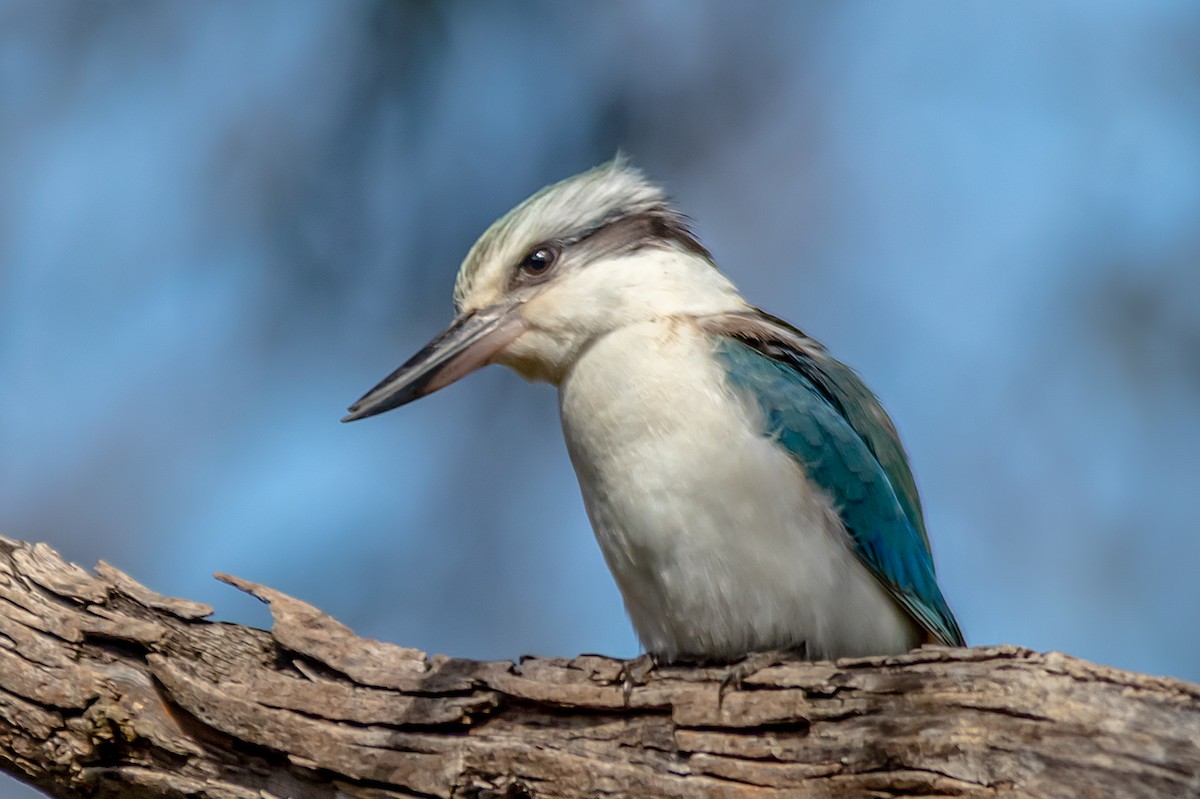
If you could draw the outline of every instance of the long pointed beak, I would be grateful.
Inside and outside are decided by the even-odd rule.
[[[519,304],[502,303],[459,315],[450,326],[415,355],[349,407],[349,413],[340,421],[348,422],[373,416],[401,406],[446,386],[491,362],[496,354],[519,336],[525,329],[519,314]]]

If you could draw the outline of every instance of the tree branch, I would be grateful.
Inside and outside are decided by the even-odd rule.
[[[102,562],[94,575],[61,560],[49,546],[0,541],[0,766],[53,796],[194,797],[237,799],[281,797],[567,797],[605,795],[654,797],[1077,796],[1163,797],[1200,795],[1200,685],[1115,670],[1054,653],[1043,654],[1008,646],[952,650],[929,647],[903,656],[818,663],[788,662],[761,669],[728,692],[720,689],[728,668],[659,667],[627,690],[622,661],[587,654],[571,660],[531,658],[518,663],[459,660],[360,638],[324,613],[277,591],[227,576],[223,580],[271,604],[272,632],[204,621],[209,607],[156,594]]]

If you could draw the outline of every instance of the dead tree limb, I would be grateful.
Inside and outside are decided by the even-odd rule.
[[[54,796],[263,798],[280,797],[779,797],[941,796],[1152,797],[1200,796],[1200,685],[1115,670],[1055,653],[1043,654],[1008,646],[956,650],[924,649],[904,656],[821,663],[789,662],[763,669],[722,695],[723,668],[656,668],[630,688],[623,685],[623,662],[600,656],[475,663],[364,639],[307,603],[232,577],[221,578],[271,604],[272,632],[205,621],[207,606],[156,594],[103,563],[94,575],[63,561],[50,547],[0,541],[0,760],[6,771]]]

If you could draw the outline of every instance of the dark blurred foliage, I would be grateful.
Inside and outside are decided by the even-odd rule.
[[[265,624],[263,611],[208,578],[217,569],[267,583],[319,605],[366,634],[468,657],[637,651],[587,524],[560,438],[553,392],[494,369],[383,419],[340,427],[340,410],[448,322],[454,269],[485,225],[536,188],[625,151],[672,192],[746,296],[807,329],[862,372],[898,420],[923,491],[943,585],[971,640],[1055,648],[1115,665],[1199,679],[1200,556],[1200,8],[1190,3],[705,3],[231,2],[25,2],[0,5],[0,533],[48,541],[76,561],[110,560],[158,589],[215,602],[223,617]]]

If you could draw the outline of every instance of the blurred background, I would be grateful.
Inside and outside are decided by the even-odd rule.
[[[1008,642],[1155,673],[1200,680],[1200,5],[1191,2],[729,3],[212,2],[208,3],[9,1],[0,6],[0,535],[48,542],[73,561],[108,560],[157,590],[214,603],[220,618],[266,626],[266,610],[209,576],[222,569],[316,603],[363,635],[476,659],[639,651],[587,522],[561,438],[553,391],[495,367],[397,413],[345,427],[342,410],[451,319],[450,290],[460,258],[487,224],[535,189],[625,151],[674,196],[744,295],[824,341],[878,392],[903,434],[922,491],[943,587],[972,644]]]

